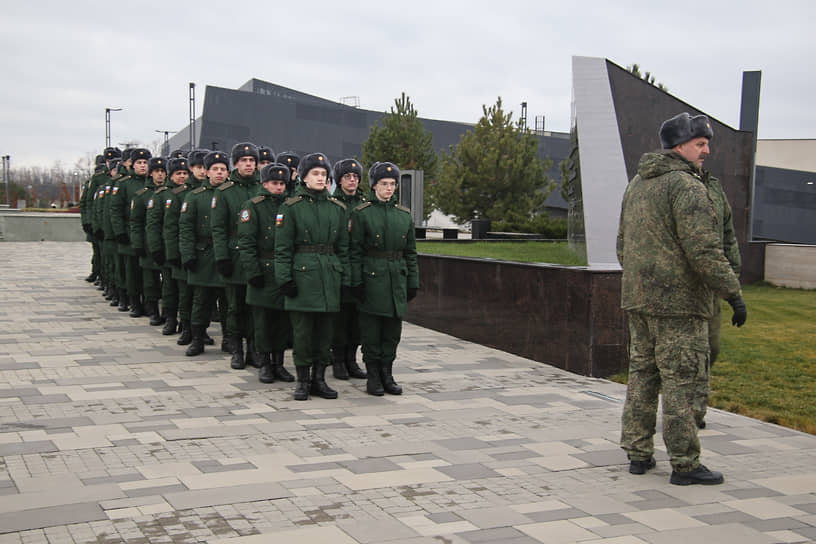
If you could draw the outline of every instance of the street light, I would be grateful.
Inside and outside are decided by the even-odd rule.
[[[163,143],[161,155],[165,156],[169,156],[169,133],[176,131],[160,130],[156,129],[155,132],[164,134],[164,143]]]
[[[10,198],[10,192],[9,188],[10,184],[9,176],[10,164],[10,155],[3,155],[2,158],[2,172],[5,185],[6,199],[6,205],[11,209]]]
[[[105,148],[110,147],[110,112],[115,111],[122,111],[122,108],[105,108],[106,120],[105,118],[106,124],[106,133]]]

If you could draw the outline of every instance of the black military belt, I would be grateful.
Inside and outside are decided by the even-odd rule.
[[[330,254],[335,254],[334,246],[330,245],[303,245],[301,246],[297,246],[296,253],[309,253]]]
[[[264,259],[274,259],[275,252],[272,250],[261,250],[259,253],[259,258]]]
[[[390,260],[397,260],[402,259],[404,255],[402,251],[385,251],[370,249],[366,249],[366,257],[385,259]]]

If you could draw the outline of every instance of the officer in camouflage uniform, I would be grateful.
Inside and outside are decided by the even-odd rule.
[[[151,157],[150,151],[143,148],[133,148],[130,158],[133,162],[132,171],[130,176],[121,180],[118,185],[118,191],[112,195],[111,204],[111,222],[118,244],[118,253],[124,256],[125,279],[131,308],[130,316],[136,318],[145,315],[142,300],[142,274],[136,249],[131,245],[130,232],[130,222],[131,202],[136,193],[145,187],[148,183],[148,162]]]
[[[287,184],[286,196],[294,196],[296,186],[298,181],[300,157],[295,153],[291,151],[283,151],[276,157],[276,162],[288,166],[291,172],[291,177]]]
[[[270,163],[261,169],[261,187],[258,195],[244,203],[238,227],[238,239],[242,265],[248,280],[246,301],[252,309],[255,341],[260,358],[259,380],[263,383],[272,383],[276,380],[291,382],[295,379],[284,367],[284,354],[291,332],[289,317],[284,308],[284,298],[275,279],[274,251],[275,247],[275,223],[278,210],[285,198],[286,183],[290,178],[289,168],[279,163]]]
[[[332,337],[333,313],[339,312],[341,286],[349,286],[348,255],[348,233],[345,215],[345,206],[327,193],[326,185],[331,167],[323,153],[313,153],[303,157],[299,164],[299,173],[302,183],[296,186],[294,196],[287,199],[279,209],[276,221],[275,252],[275,279],[285,297],[285,309],[289,311],[293,332],[293,356],[297,374],[297,383],[294,395],[294,400],[307,400],[310,393],[329,399],[337,398],[337,393],[325,383],[325,370],[331,360],[330,346]]]
[[[155,191],[165,186],[167,175],[167,160],[163,157],[154,157],[149,160],[149,175],[145,187],[136,192],[131,202],[131,211],[130,230],[131,244],[139,259],[139,264],[142,271],[142,276],[145,312],[150,319],[149,324],[154,327],[163,324],[166,319],[159,313],[158,300],[161,295],[162,286],[161,273],[161,264],[154,261],[146,242],[146,234],[147,214],[156,204],[153,198]]]
[[[332,344],[333,366],[333,374],[335,378],[348,381],[349,377],[363,379],[367,377],[365,372],[358,366],[356,359],[357,348],[360,343],[360,330],[356,299],[348,292],[343,292],[341,298],[341,308],[334,321],[334,332]],[[362,175],[362,165],[355,159],[343,159],[335,163],[333,171],[336,186],[333,196],[346,206],[346,217],[347,223],[354,208],[367,200],[359,186]]]
[[[223,281],[215,267],[211,221],[212,202],[216,188],[225,182],[229,174],[229,157],[222,151],[211,151],[204,158],[204,165],[207,171],[208,180],[200,186],[187,193],[180,209],[179,230],[179,246],[182,264],[188,275],[188,284],[193,288],[193,300],[191,312],[191,326],[192,340],[185,353],[188,357],[204,353],[206,329],[209,324],[212,311],[218,297],[223,291]],[[222,314],[222,324],[225,319]]]
[[[259,187],[256,167],[259,155],[257,146],[251,143],[245,142],[234,145],[231,154],[234,167],[227,182],[218,187],[213,195],[211,221],[216,267],[224,282],[224,291],[227,299],[226,332],[230,340],[230,347],[232,351],[231,365],[232,369],[244,369],[248,363],[259,366],[253,355],[254,349],[251,313],[246,303],[246,286],[247,280],[241,264],[237,241],[239,217],[244,204],[250,198],[256,195]],[[246,359],[244,355],[243,338],[247,340]]]
[[[162,282],[162,314],[166,320],[162,335],[171,335],[176,333],[178,328],[178,310],[180,302],[181,289],[177,279],[173,275],[173,265],[168,258],[169,251],[165,243],[165,230],[164,221],[167,209],[180,199],[176,195],[186,192],[188,175],[187,161],[184,157],[168,159],[167,166],[170,183],[157,188],[147,206],[145,236],[147,251],[155,263],[161,266]],[[173,247],[173,256],[175,260],[175,266],[181,273],[178,251],[178,214],[176,211],[173,228],[176,237],[170,237],[170,243]],[[189,310],[192,299],[185,282],[184,288],[187,306],[187,317],[189,320]]]
[[[712,315],[712,301],[715,294],[727,300],[735,311],[731,322],[740,327],[747,315],[738,280],[723,253],[723,244],[716,224],[717,216],[701,176],[702,162],[709,153],[708,145],[713,133],[709,120],[703,115],[692,117],[685,112],[664,122],[659,132],[663,151],[643,154],[637,174],[628,185],[623,198],[617,244],[618,259],[622,267],[622,308],[627,311],[630,335],[629,381],[623,414],[621,445],[630,458],[630,473],[642,474],[655,465],[653,456],[658,394],[663,394],[663,436],[673,469],[670,482],[677,485],[718,484],[724,481],[722,474],[708,469],[700,463],[700,446],[693,411],[696,384],[709,360],[708,321]]]
[[[390,162],[377,162],[369,169],[370,200],[357,206],[351,216],[350,258],[353,290],[359,302],[358,308],[363,357],[368,377],[366,390],[370,395],[381,396],[385,393],[400,395],[403,389],[393,379],[393,365],[401,336],[402,322],[409,301],[416,296],[419,285],[414,225],[410,210],[398,204],[395,194],[400,174],[398,167]]]
[[[275,162],[275,155],[274,151],[270,148],[265,146],[258,146],[259,160],[258,158],[257,170],[260,172],[262,168],[268,164],[271,164]]]

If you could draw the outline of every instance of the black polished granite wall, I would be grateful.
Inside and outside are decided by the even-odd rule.
[[[626,326],[620,303],[620,272],[591,271],[583,267],[569,267],[421,254],[419,258],[420,290],[416,299],[410,303],[406,321],[548,364],[583,375],[604,377],[626,368],[628,364]]]

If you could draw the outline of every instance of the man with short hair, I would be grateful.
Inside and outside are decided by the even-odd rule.
[[[297,185],[299,173],[299,168],[300,157],[292,151],[284,151],[277,155],[276,162],[285,165],[290,168],[291,177],[287,184],[286,194],[290,197],[294,195],[296,185]]]
[[[621,445],[630,459],[630,474],[642,474],[655,466],[653,436],[655,431],[658,395],[662,392],[663,436],[672,467],[670,482],[676,485],[719,484],[725,481],[721,473],[710,470],[700,463],[700,446],[693,410],[696,384],[709,359],[708,326],[715,294],[727,300],[734,310],[732,324],[742,326],[747,315],[738,280],[723,253],[723,245],[716,226],[717,216],[701,177],[701,165],[710,152],[708,144],[714,133],[707,116],[682,113],[664,122],[659,132],[663,150],[644,154],[640,160],[637,174],[627,186],[622,202],[616,252],[623,270],[621,282],[621,306],[627,312],[630,336],[629,378],[626,401],[623,412]]]
[[[267,165],[275,162],[275,154],[273,150],[269,147],[265,146],[258,146],[258,150],[259,156],[257,166],[257,170],[260,172],[263,167]]]

